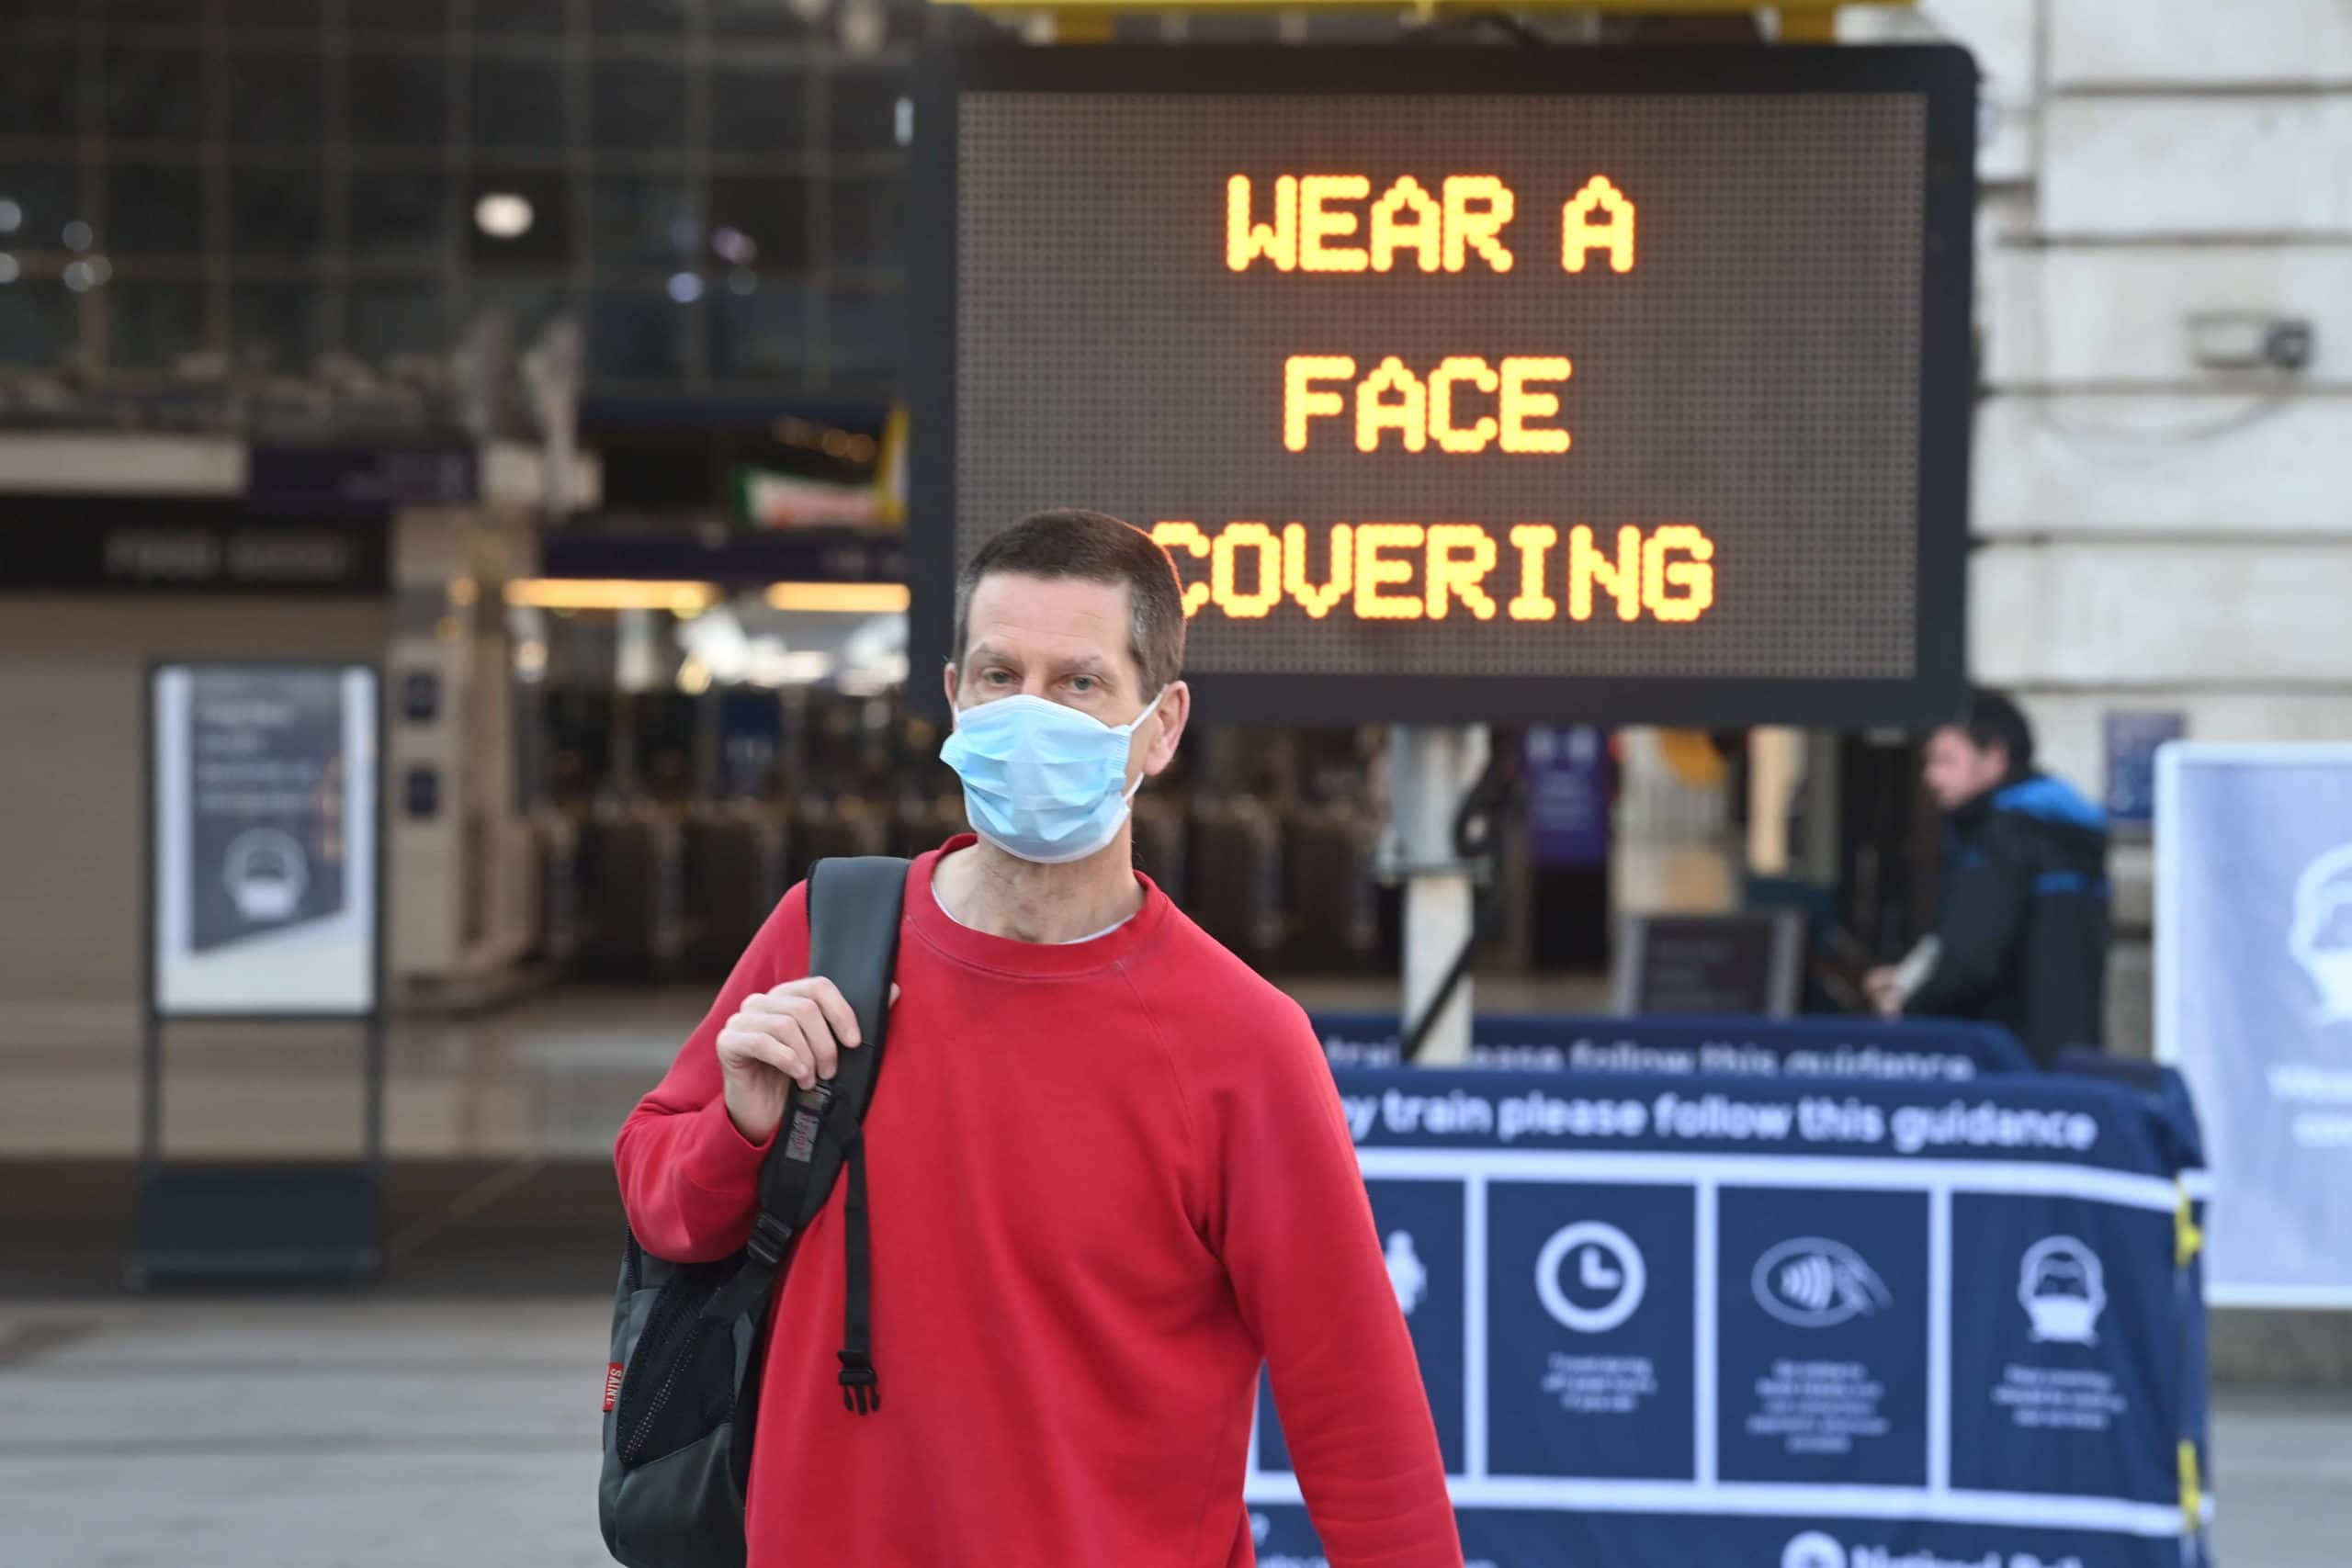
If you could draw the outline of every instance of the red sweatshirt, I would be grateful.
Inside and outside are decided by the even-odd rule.
[[[878,1413],[858,1417],[842,1408],[835,1355],[842,1327],[842,1182],[805,1235],[773,1314],[748,1499],[751,1568],[1246,1568],[1255,1556],[1241,1491],[1259,1364],[1269,1363],[1295,1470],[1333,1568],[1437,1568],[1463,1562],[1432,1424],[1332,1081],[1303,1012],[1185,919],[1147,878],[1140,913],[1108,935],[1071,946],[1023,943],[959,926],[940,908],[930,886],[940,851],[915,861],[908,885],[886,1057],[865,1124]],[[723,1258],[747,1237],[763,1149],[743,1140],[725,1111],[714,1038],[745,995],[804,976],[808,945],[805,893],[795,888],[763,929],[666,1077],[622,1127],[616,1157],[627,1214],[642,1247],[679,1262]]]

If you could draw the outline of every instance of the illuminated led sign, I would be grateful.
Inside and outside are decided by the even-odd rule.
[[[1363,51],[1008,50],[932,60],[917,111],[913,640],[918,668],[944,656],[953,571],[995,531],[1046,505],[1091,505],[1147,527],[1175,561],[1190,624],[1190,675],[1218,714],[1268,720],[1561,718],[1713,724],[1910,722],[1948,712],[1961,685],[1973,66],[1951,49],[1453,50]]]

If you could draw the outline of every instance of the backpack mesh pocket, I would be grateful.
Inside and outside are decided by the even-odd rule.
[[[632,1469],[678,1451],[723,1426],[734,1414],[736,1348],[729,1324],[705,1321],[701,1309],[733,1271],[731,1263],[681,1266],[662,1285],[625,1375],[616,1407],[619,1460]]]

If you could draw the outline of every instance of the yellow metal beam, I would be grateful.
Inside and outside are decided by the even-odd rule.
[[[1836,39],[1836,6],[1807,7],[1783,4],[1777,7],[1780,41],[1786,43],[1834,43]]]
[[[1052,41],[1064,44],[1100,44],[1113,41],[1114,35],[1114,17],[1111,11],[1092,5],[1072,5],[1059,6],[1043,17],[1051,31]]]

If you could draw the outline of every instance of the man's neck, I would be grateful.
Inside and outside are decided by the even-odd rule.
[[[981,840],[940,860],[933,873],[933,894],[956,922],[1001,938],[1040,944],[1068,942],[1100,933],[1133,916],[1142,904],[1142,890],[1133,873],[1130,830],[1125,826],[1111,845],[1084,860],[1059,865],[1040,864],[1017,858]]]

